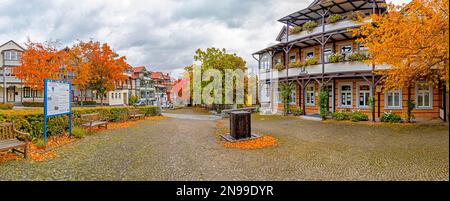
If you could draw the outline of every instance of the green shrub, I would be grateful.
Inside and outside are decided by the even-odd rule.
[[[298,61],[297,62],[291,63],[289,63],[289,68],[298,68],[303,66],[303,63]]]
[[[359,111],[356,111],[352,112],[351,116],[351,120],[354,122],[364,121],[368,121],[368,115],[365,114]]]
[[[90,106],[94,105],[97,105],[97,102],[95,101],[78,101],[80,102],[76,102],[77,107],[78,106],[82,106],[80,105],[85,106],[92,105]]]
[[[304,29],[302,30],[306,30],[310,32],[315,28],[318,26],[317,22],[313,21],[309,21],[305,23],[304,23],[302,28]]]
[[[299,116],[304,114],[304,112],[302,108],[297,108],[297,109],[293,111],[293,113],[295,116]]]
[[[0,122],[14,122],[18,130],[29,133],[33,139],[43,138],[43,108],[38,109],[16,110],[0,110]],[[127,106],[119,106],[109,107],[103,106],[105,107],[81,107],[73,108],[73,126],[80,126],[80,114],[98,113],[109,118],[110,121],[117,121],[124,120],[127,114],[129,108],[134,108]],[[67,115],[61,116],[49,118],[47,124],[47,136],[63,134],[69,128],[69,120]],[[146,116],[159,116],[161,113],[160,108],[156,106],[141,106],[136,108],[140,109]]]
[[[304,63],[304,66],[314,65],[318,64],[318,58],[316,57],[311,57],[307,59],[306,59]]]
[[[323,90],[323,89],[319,91],[318,99],[318,103],[320,115],[322,119],[326,119],[326,117],[328,114],[327,107],[328,109],[328,104],[329,94],[327,90]]]
[[[328,62],[330,63],[343,62],[345,60],[345,56],[341,54],[336,53],[334,54],[333,54],[329,56],[328,57]]]
[[[130,95],[129,101],[129,105],[135,105],[133,104],[137,103],[138,99],[138,96],[134,95],[132,95],[131,97]]]
[[[337,111],[339,112],[333,112],[332,115],[333,119],[338,120],[350,120],[350,114],[348,112],[341,110]]]
[[[354,21],[359,22],[363,22],[365,17],[365,14],[360,11],[352,11],[354,12],[350,12],[347,14],[347,18]]]
[[[381,122],[398,123],[402,122],[402,120],[400,116],[394,113],[390,112],[384,112],[384,113],[381,118],[380,117]]]
[[[407,122],[410,122],[415,118],[412,112],[413,110],[416,106],[413,100],[407,100],[407,114],[406,116]]]
[[[336,14],[332,14],[334,15],[330,15],[327,20],[329,24],[330,23],[335,23],[343,19],[342,15]]]
[[[44,107],[44,103],[42,102],[22,102],[22,105],[25,107]]]
[[[292,34],[296,34],[301,32],[302,30],[302,26],[295,26],[291,29],[290,33]]]
[[[3,104],[5,103],[0,103],[0,110],[8,110],[13,109],[13,104],[7,104],[9,103]]]
[[[364,53],[353,53],[349,55],[348,58],[349,61],[362,61],[367,59],[368,58],[366,54]]]
[[[73,127],[72,130],[72,135],[77,138],[84,138],[87,132],[86,131],[83,127],[75,126],[77,127]]]
[[[285,66],[284,65],[280,63],[281,64],[276,64],[274,67],[276,68],[274,69],[281,70],[285,69]]]

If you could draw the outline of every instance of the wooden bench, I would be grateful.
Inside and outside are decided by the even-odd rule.
[[[145,114],[142,113],[140,109],[135,109],[136,108],[132,109],[129,109],[128,112],[129,119],[140,119],[145,117]]]
[[[90,130],[93,127],[99,127],[97,128],[103,127],[107,129],[108,121],[108,119],[107,118],[102,116],[98,113],[94,113],[90,114],[82,114],[80,117],[81,122],[81,126],[85,127],[89,127]]]
[[[15,123],[0,123],[0,151],[5,151],[9,150],[16,151],[20,153],[24,154],[24,158],[27,158],[28,143],[29,137],[30,139],[30,134],[16,130],[14,124]],[[24,141],[22,141],[17,138],[18,136],[22,137]],[[24,151],[17,150],[17,148],[22,148],[23,150]]]

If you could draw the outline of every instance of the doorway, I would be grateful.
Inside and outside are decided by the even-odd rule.
[[[7,88],[7,102],[15,102],[15,86],[11,86]]]
[[[333,84],[329,84],[324,88],[328,91],[328,95],[327,108],[328,112],[333,112],[334,110],[334,88]]]

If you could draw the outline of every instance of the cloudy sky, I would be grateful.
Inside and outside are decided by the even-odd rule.
[[[128,63],[134,66],[145,65],[147,69],[166,72],[177,75],[182,67],[193,64],[193,55],[196,49],[211,47],[225,48],[230,52],[234,52],[245,59],[250,69],[258,64],[251,58],[251,53],[261,49],[274,42],[276,36],[283,25],[275,20],[305,7],[313,0],[161,0],[45,0],[0,0],[0,44],[12,40],[22,44],[29,38],[33,41],[60,40],[62,46],[72,45],[78,40],[96,40],[109,43],[118,53],[127,57]],[[411,0],[387,0],[398,4],[408,2]]]

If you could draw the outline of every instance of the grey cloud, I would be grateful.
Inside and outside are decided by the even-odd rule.
[[[11,39],[23,44],[29,36],[34,41],[42,41],[52,39],[57,39],[61,41],[63,46],[72,45],[78,40],[88,40],[92,39],[107,42],[122,55],[126,56],[129,63],[135,66],[145,65],[149,70],[157,70],[168,72],[192,64],[194,51],[198,48],[205,48],[213,46],[227,49],[231,52],[235,52],[246,60],[249,67],[256,67],[256,62],[252,59],[251,54],[273,41],[282,25],[275,21],[284,15],[300,9],[308,5],[311,0],[304,1],[292,0],[279,1],[259,0],[225,0],[221,1],[207,0],[174,0],[162,1],[152,0],[148,1],[140,0],[129,1],[117,0],[98,1],[88,0],[67,1],[47,0],[0,0],[0,26],[0,42],[5,42]]]

